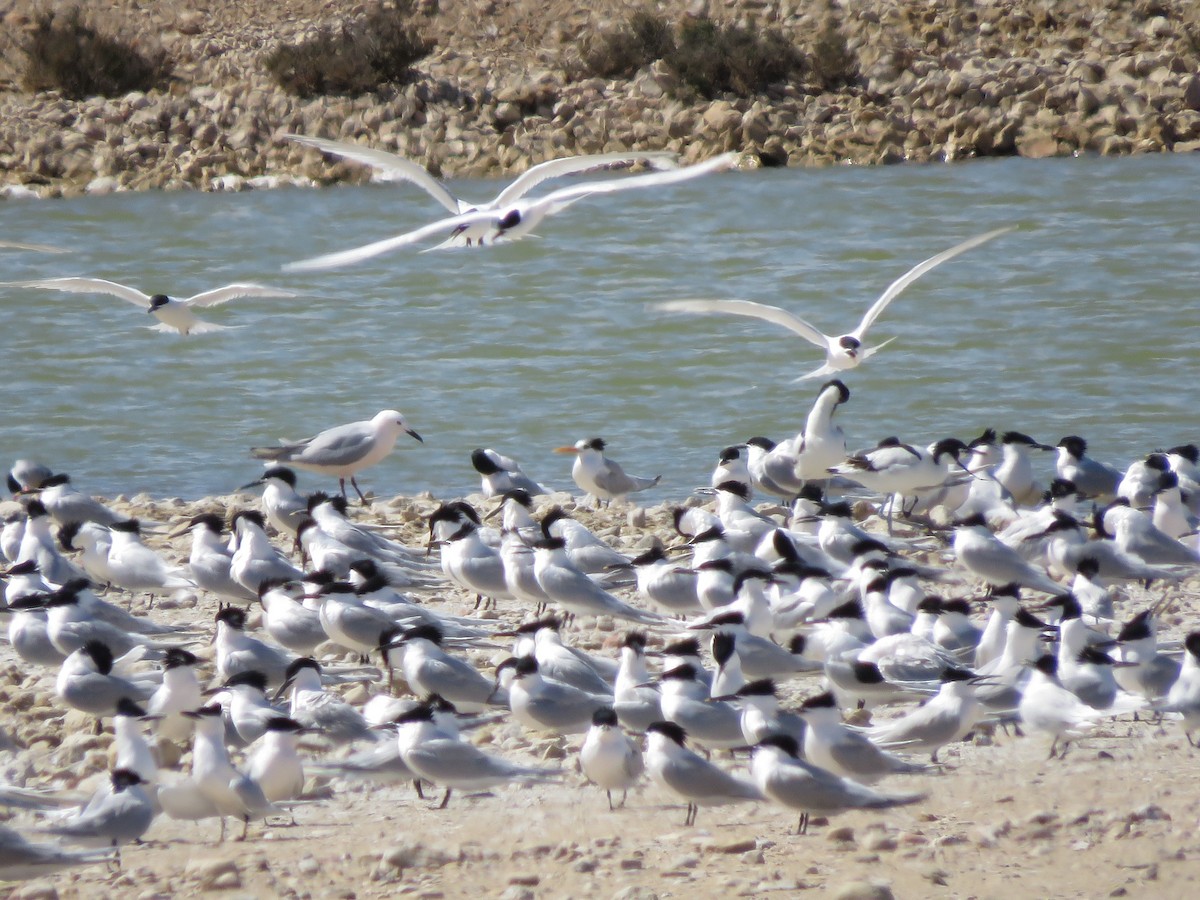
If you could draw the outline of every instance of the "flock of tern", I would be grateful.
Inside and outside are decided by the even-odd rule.
[[[306,784],[356,781],[433,785],[450,797],[519,784],[575,791],[579,772],[616,806],[646,779],[687,808],[687,825],[706,807],[763,802],[798,815],[805,831],[811,816],[919,804],[944,770],[938,752],[982,728],[1011,727],[1045,737],[1051,757],[1116,717],[1135,713],[1181,718],[1189,743],[1200,724],[1200,632],[1162,639],[1162,613],[1200,570],[1200,456],[1194,443],[1150,451],[1123,471],[1088,457],[1086,440],[1070,434],[1051,447],[1014,430],[913,446],[893,436],[853,453],[836,418],[852,392],[837,378],[820,386],[802,430],[778,442],[758,435],[718,449],[709,482],[674,508],[669,531],[632,524],[616,547],[589,530],[566,501],[494,448],[463,453],[480,479],[478,497],[444,502],[424,519],[422,543],[399,541],[382,514],[364,518],[346,502],[346,479],[368,505],[355,476],[390,455],[401,433],[422,440],[397,410],[251,451],[267,468],[244,489],[262,489],[259,509],[233,494],[226,509],[159,523],[137,522],[74,486],[66,474],[23,459],[11,467],[0,550],[9,642],[18,658],[53,678],[56,703],[114,731],[115,767],[89,797],[27,784],[0,786],[0,803],[21,811],[22,828],[0,830],[0,878],[22,879],[74,865],[119,862],[119,848],[139,841],[159,819],[241,821],[304,815]],[[346,265],[441,235],[446,247],[484,246],[525,236],[543,220],[592,194],[669,185],[730,168],[730,155],[680,169],[664,154],[620,154],[556,161],[533,168],[490,203],[472,206],[405,159],[351,145],[292,135],[296,142],[364,164],[428,190],[452,215],[404,235],[285,267],[296,271]],[[813,377],[851,371],[888,342],[866,347],[867,332],[899,293],[931,269],[1006,232],[1002,227],[954,245],[897,278],[847,335],[828,336],[796,315],[744,300],[682,300],[660,304],[667,311],[745,315],[783,326],[826,353]],[[177,301],[92,277],[22,282],[24,287],[114,294],[155,315],[158,329],[188,334],[220,329],[192,312],[242,296],[292,296],[289,291],[238,283]],[[661,478],[630,475],[595,436],[558,449],[575,457],[570,474],[589,505],[620,505]],[[512,759],[470,740],[475,725],[494,724],[560,738],[576,753],[561,769]],[[525,194],[546,179],[636,160],[656,172],[577,184],[531,201]],[[575,638],[600,617],[624,629],[614,656],[586,653]],[[152,612],[154,597],[194,597],[187,616],[168,623]],[[339,480],[340,494],[302,493],[297,471]],[[366,702],[347,703],[346,686],[368,686]]]

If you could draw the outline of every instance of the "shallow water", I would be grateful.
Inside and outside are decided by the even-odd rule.
[[[740,297],[784,306],[830,332],[847,331],[887,284],[917,262],[977,233],[1010,224],[1020,229],[937,268],[897,298],[871,332],[875,340],[898,339],[846,378],[853,396],[838,414],[854,448],[893,434],[918,445],[952,433],[969,440],[987,426],[1019,429],[1051,444],[1069,432],[1087,436],[1096,455],[1122,465],[1156,447],[1200,439],[1196,399],[1199,314],[1195,195],[1200,155],[1117,159],[1003,160],[944,165],[732,173],[660,191],[588,198],[543,227],[542,237],[482,252],[396,253],[347,270],[301,275],[280,274],[281,263],[385,237],[444,213],[418,190],[396,185],[225,194],[151,193],[0,205],[0,238],[70,247],[70,256],[0,250],[0,280],[87,274],[182,296],[232,281],[260,281],[302,292],[296,299],[245,299],[205,312],[208,319],[244,328],[186,339],[142,329],[149,317],[117,298],[0,288],[5,317],[0,342],[7,387],[0,462],[27,455],[69,473],[85,490],[192,497],[231,490],[259,472],[247,449],[398,407],[426,442],[402,438],[397,452],[359,480],[382,495],[429,490],[444,498],[479,489],[468,451],[488,445],[521,459],[527,472],[554,487],[571,488],[568,459],[551,448],[600,434],[630,472],[665,475],[645,500],[679,499],[707,479],[719,447],[760,434],[782,439],[800,428],[819,382],[790,383],[820,363],[820,352],[770,324],[730,318],[665,315],[648,307],[652,302],[698,296]],[[480,182],[452,185],[467,198],[488,198],[499,186]],[[302,488],[329,484],[308,474]]]

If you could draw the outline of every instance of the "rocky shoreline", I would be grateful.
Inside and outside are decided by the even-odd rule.
[[[646,5],[618,0],[586,6],[555,0],[502,4],[445,0],[422,4],[424,26],[436,44],[411,83],[377,94],[302,100],[279,89],[261,62],[268,49],[361,14],[364,4],[308,0],[272,5],[219,0],[202,3],[113,3],[114,29],[169,51],[176,68],[168,90],[72,101],[51,92],[31,94],[20,88],[21,42],[39,6],[19,0],[6,14],[0,82],[0,196],[63,196],[137,189],[226,190],[364,179],[361,167],[335,163],[279,139],[287,131],[355,141],[400,153],[445,176],[499,176],[551,157],[633,148],[677,150],[688,162],[728,150],[742,151],[749,165],[873,164],[1008,155],[1042,157],[1089,153],[1108,155],[1200,151],[1200,8],[1187,0],[1047,3],[1025,0],[964,4],[942,0],[917,5],[890,0],[863,5],[736,0]],[[676,97],[677,76],[660,60],[624,80],[579,77],[580,42],[644,7],[673,20],[702,10],[719,21],[781,28],[805,53],[818,33],[838,33],[859,75],[846,88],[827,90],[804,74],[759,96],[685,102]]]

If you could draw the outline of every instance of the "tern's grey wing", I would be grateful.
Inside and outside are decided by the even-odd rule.
[[[596,710],[609,704],[612,700],[590,694],[567,685],[556,685],[547,682],[546,689],[540,694],[529,699],[527,706],[530,715],[538,721],[552,728],[564,728],[589,723],[593,714]]]
[[[0,828],[0,880],[13,881],[40,877],[70,866],[96,863],[112,860],[110,851],[69,850],[52,844],[28,842],[16,832],[6,828]]]
[[[190,307],[209,307],[225,303],[236,298],[247,297],[296,297],[296,293],[282,289],[269,287],[251,283],[235,283],[194,295],[183,302]]]
[[[816,346],[828,351],[832,344],[832,339],[806,321],[780,308],[745,300],[701,299],[670,301],[657,304],[657,308],[667,311],[706,314],[718,313],[753,318],[781,326]]]
[[[303,724],[317,729],[330,739],[341,742],[376,740],[380,734],[372,730],[360,712],[335,696],[326,694],[296,712],[296,718]]]
[[[453,214],[465,211],[466,205],[451,195],[447,188],[423,167],[412,161],[391,153],[350,143],[294,134],[284,134],[284,139],[369,166],[395,179],[411,183],[423,189]]]
[[[151,825],[155,815],[154,809],[144,795],[138,799],[127,790],[117,794],[110,794],[100,803],[59,825],[51,827],[48,831],[80,844],[97,848],[123,844],[139,839]]]
[[[14,286],[48,289],[79,293],[104,293],[116,296],[143,309],[150,309],[151,301],[149,296],[133,288],[103,279],[80,277],[67,277],[50,279],[18,282]]]
[[[964,252],[989,241],[1002,234],[1012,231],[1015,227],[1006,227],[982,234],[960,243],[918,264],[892,283],[867,311],[852,335],[862,341],[866,332],[891,301],[909,285],[930,270]]]
[[[876,744],[883,747],[908,747],[914,749],[943,744],[953,739],[960,727],[959,717],[951,710],[939,706],[927,705],[917,709],[894,721],[882,723],[869,735]]]
[[[646,489],[656,484],[661,480],[661,476],[651,478],[628,475],[619,464],[611,460],[606,460],[605,468],[596,473],[595,482],[602,489],[616,495],[622,495]]]
[[[341,777],[351,779],[360,778],[391,783],[407,782],[418,778],[417,774],[411,770],[400,755],[397,740],[385,740],[374,745],[370,749],[341,760],[322,761],[314,764],[305,763],[305,770],[314,774]]]
[[[659,775],[662,782],[679,795],[699,805],[717,805],[745,800],[759,800],[763,797],[755,786],[738,778],[693,754],[688,754],[671,758],[660,770]]]
[[[648,160],[660,168],[670,167],[677,158],[676,153],[659,151],[655,152],[612,153],[569,157],[551,160],[531,167],[500,192],[490,205],[494,208],[508,205],[522,197],[544,181],[558,177],[586,172],[604,166]]]
[[[520,776],[523,770],[498,757],[492,757],[470,743],[448,739],[437,739],[423,743],[404,752],[404,759],[412,769],[428,780],[438,784],[465,789],[479,788],[501,784]]]
[[[494,684],[467,663],[456,660],[448,662],[444,660],[428,659],[422,663],[417,676],[421,690],[430,693],[436,693],[455,703],[462,701],[484,703],[495,692]]]
[[[786,805],[813,812],[835,812],[846,809],[887,807],[904,802],[911,802],[917,798],[891,798],[860,784],[798,761],[781,764],[768,783],[768,793]]]
[[[877,779],[892,771],[897,759],[879,748],[864,736],[853,732],[842,732],[828,747],[828,753],[842,771],[850,773],[851,777]]]

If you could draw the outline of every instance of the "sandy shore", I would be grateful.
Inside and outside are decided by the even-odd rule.
[[[963,5],[947,0],[919,4],[882,0],[861,4],[762,3],[757,0],[666,0],[653,6],[670,23],[699,14],[754,29],[779,28],[808,60],[791,81],[754,96],[688,97],[677,75],[659,60],[627,78],[603,79],[580,70],[581,49],[596,34],[620,24],[642,4],[627,0],[582,5],[561,0],[484,3],[448,0],[420,3],[420,23],[436,47],[416,68],[411,83],[356,97],[297,98],[282,91],[265,71],[263,56],[280,41],[297,41],[360,16],[367,5],[312,0],[272,3],[237,0],[106,4],[103,23],[107,31],[168,52],[176,69],[169,87],[106,99],[67,100],[53,92],[30,94],[22,88],[23,40],[41,3],[18,0],[6,5],[0,55],[0,183],[5,197],[53,196],[135,189],[234,190],[365,178],[365,172],[280,141],[286,131],[354,141],[400,153],[443,175],[500,175],[553,157],[627,149],[673,149],[690,161],[728,150],[743,151],[747,164],[800,165],[953,160],[978,156],[1193,152],[1200,146],[1200,8],[1188,0],[1110,4],[1016,0]],[[829,39],[844,49],[850,77],[830,83],[816,73]]]
[[[1047,760],[1048,738],[977,732],[971,741],[945,748],[941,773],[885,780],[885,790],[928,794],[916,805],[884,813],[846,813],[797,837],[795,814],[767,804],[701,810],[697,827],[683,828],[684,810],[648,784],[632,791],[626,808],[610,813],[602,791],[586,784],[577,767],[578,741],[531,735],[512,722],[486,727],[474,738],[489,750],[519,761],[563,765],[563,784],[501,789],[482,798],[456,795],[446,811],[406,786],[371,787],[333,782],[333,796],[297,811],[297,827],[279,822],[253,825],[249,842],[217,844],[217,822],[183,823],[159,817],[141,846],[127,847],[121,873],[94,866],[15,888],[12,897],[165,897],[207,891],[238,897],[542,897],[595,896],[616,898],[824,893],[837,897],[1186,896],[1200,873],[1200,755],[1187,744],[1178,723],[1159,724],[1126,716],[1111,721],[1074,746],[1065,760]],[[88,717],[66,712],[53,696],[53,672],[29,672],[7,644],[0,648],[0,695],[6,731],[19,746],[0,753],[0,778],[19,785],[87,788],[108,768],[110,736],[92,734]],[[645,546],[651,535],[671,539],[669,508],[576,513],[624,550]],[[120,510],[173,527],[199,511],[243,509],[255,500],[245,495],[190,503],[141,497],[113,504]],[[424,516],[438,504],[428,497],[380,502],[355,517],[402,526],[399,539],[417,547],[424,541]],[[1200,626],[1195,579],[1167,590],[1174,601],[1164,621],[1167,641]],[[216,601],[184,596],[158,603],[151,616],[210,629]],[[572,644],[610,656],[622,629],[602,619],[567,635]],[[474,599],[449,589],[432,601],[440,610],[470,615]],[[1134,588],[1118,610],[1122,620],[1164,594]],[[187,538],[168,541],[150,539],[172,559],[187,559]],[[815,681],[797,678],[786,689],[791,703],[816,691]],[[529,612],[501,603],[498,617],[517,622]],[[360,702],[369,692],[355,686],[346,695]],[[132,608],[144,612],[147,598],[138,596]],[[30,822],[24,813],[9,825]],[[544,503],[570,501],[560,494]]]

